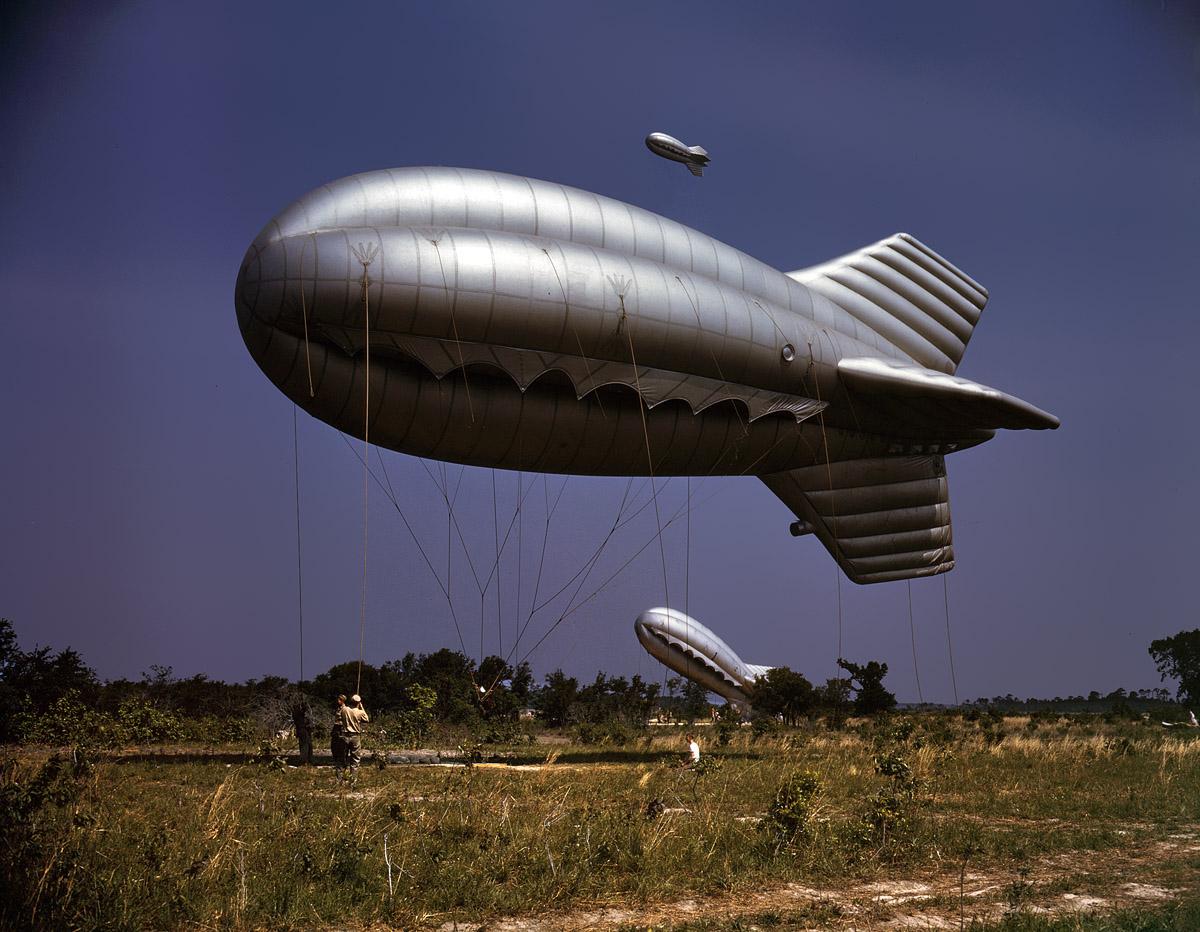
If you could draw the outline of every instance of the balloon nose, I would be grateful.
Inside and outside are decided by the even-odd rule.
[[[244,330],[256,309],[261,290],[261,277],[262,273],[261,250],[257,243],[250,246],[242,261],[235,284],[235,305],[240,327]]]
[[[299,267],[295,257],[302,245],[285,239],[264,240],[261,236],[251,244],[244,256],[235,287],[235,301],[240,325],[244,333],[249,326],[275,327],[299,314],[298,306],[293,312],[292,305],[297,304],[300,284],[297,274]]]

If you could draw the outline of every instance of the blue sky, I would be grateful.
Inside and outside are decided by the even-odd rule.
[[[808,266],[902,230],[914,234],[990,288],[991,300],[958,372],[1058,414],[1060,431],[1011,433],[948,459],[958,567],[947,577],[959,695],[1058,694],[1158,684],[1146,647],[1151,639],[1196,625],[1193,548],[1199,523],[1195,271],[1200,242],[1200,16],[1190,4],[1128,1],[1040,4],[644,3],[62,4],[7,11],[0,105],[0,293],[3,297],[0,615],[11,618],[25,645],[76,646],[104,677],[135,676],[155,663],[229,679],[296,673],[298,612],[292,405],[257,370],[238,335],[231,294],[242,252],[265,221],[311,187],[358,170],[425,163],[480,167],[550,179],[627,200],[694,226],[783,270]],[[788,513],[758,481],[746,478],[703,482],[688,532],[682,519],[665,533],[671,600],[717,631],[751,663],[786,663],[817,681],[832,675],[839,633],[835,565],[815,541],[787,536]],[[299,415],[306,673],[357,655],[362,556],[361,467],[338,433]],[[370,505],[366,658],[373,661],[459,644],[446,604],[392,506],[376,493]],[[652,545],[529,657],[539,672],[662,674],[632,636],[633,617],[665,599],[658,549]],[[499,628],[494,588],[481,605],[461,547],[451,557],[459,622],[469,651],[510,649],[530,601],[544,526],[541,477],[523,522],[520,570],[512,544],[502,565]],[[863,588],[841,581],[843,654],[888,661],[900,697],[916,696],[905,584]],[[625,481],[571,479],[552,522],[541,586],[556,590],[588,557],[615,514]],[[921,687],[926,699],[952,699],[941,579],[912,584]],[[446,511],[419,461],[386,453],[389,474],[422,542],[446,564]],[[466,470],[460,511],[476,563],[493,560],[492,472]],[[647,152],[641,139],[654,129],[706,146],[714,162],[701,180]],[[607,548],[582,598],[655,534],[650,509]],[[511,518],[517,477],[498,472],[497,516]],[[683,479],[659,490],[668,510],[685,496]],[[554,621],[553,605],[529,623],[534,640]]]

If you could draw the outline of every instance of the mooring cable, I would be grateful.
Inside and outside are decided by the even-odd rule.
[[[924,702],[919,670],[915,632],[915,624],[912,605],[911,579],[906,580],[909,624],[910,624],[910,634],[912,646],[912,653],[914,668],[914,672],[917,688],[919,701],[923,704]]]

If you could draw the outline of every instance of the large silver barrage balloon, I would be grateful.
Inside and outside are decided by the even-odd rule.
[[[269,222],[247,250],[234,291],[239,323],[247,348],[271,381],[309,413],[356,437],[364,436],[365,373],[370,373],[370,440],[393,450],[459,463],[519,470],[595,475],[689,475],[757,475],[793,511],[792,533],[815,533],[851,580],[863,583],[927,576],[953,568],[945,454],[989,440],[996,428],[1055,428],[1058,419],[1015,397],[953,375],[988,296],[982,287],[911,236],[902,233],[812,269],[783,273],[682,224],[619,201],[558,184],[487,171],[446,168],[406,168],[368,172],[332,182],[302,197]]]

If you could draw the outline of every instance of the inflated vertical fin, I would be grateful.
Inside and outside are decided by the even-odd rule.
[[[786,273],[882,336],[920,365],[946,373],[954,373],[988,298],[986,289],[909,234],[899,233],[887,239],[818,266]]]
[[[686,164],[690,172],[695,176],[702,176],[703,172],[703,166],[695,163],[687,162]]]
[[[851,460],[762,476],[762,480],[822,542],[846,574],[855,583],[872,583],[934,575],[954,568],[948,489],[942,455],[920,455]]]

